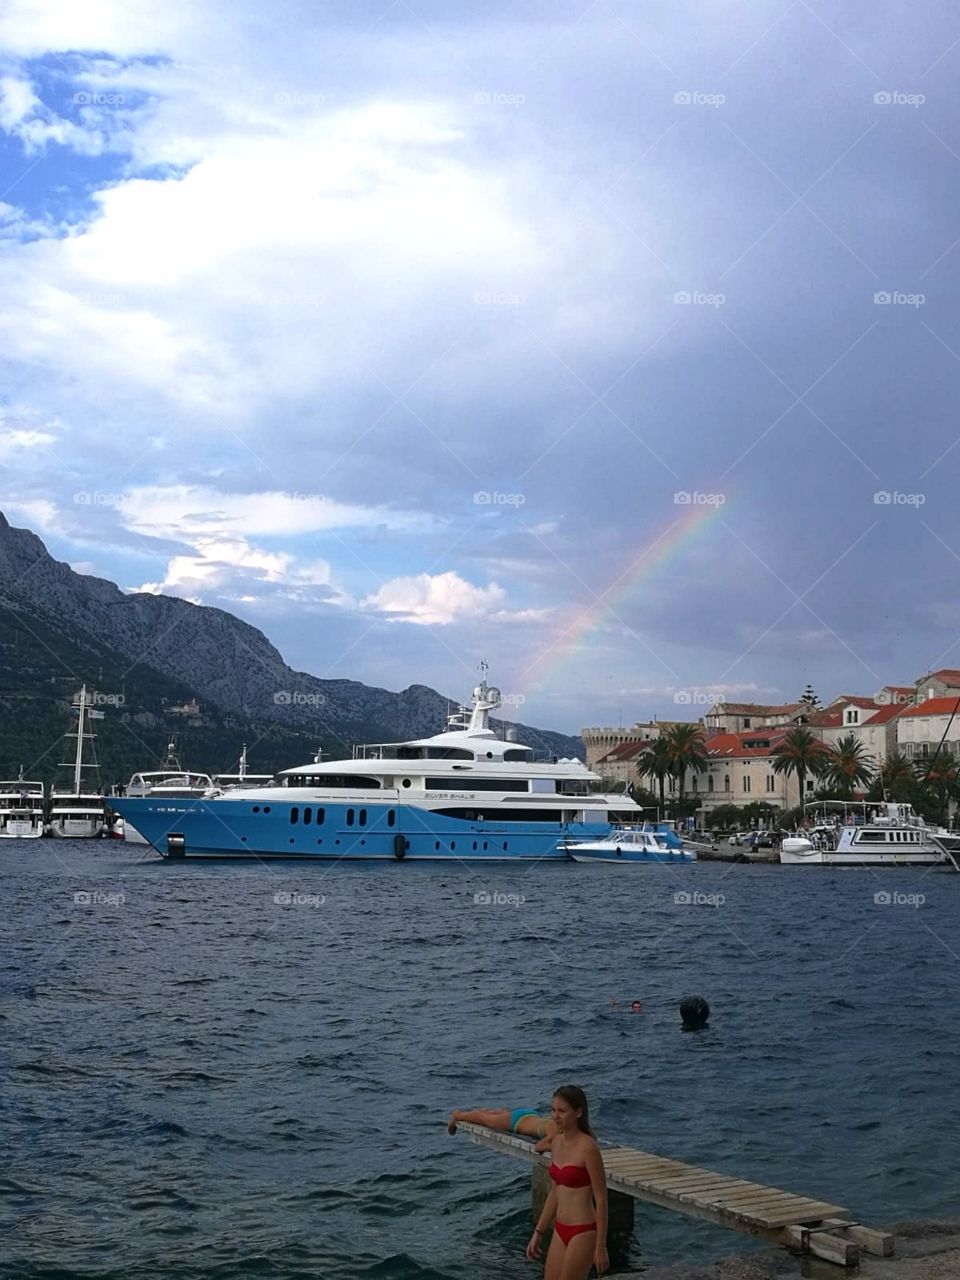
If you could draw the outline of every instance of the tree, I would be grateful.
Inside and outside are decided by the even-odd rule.
[[[821,775],[827,784],[840,794],[837,798],[846,799],[851,797],[855,788],[868,786],[873,777],[874,771],[864,746],[852,733],[839,739],[833,749],[828,751],[823,762]]]
[[[800,703],[804,705],[810,710],[815,710],[821,707],[820,699],[813,688],[811,684],[808,683],[800,699]]]
[[[643,750],[638,757],[636,771],[640,778],[651,778],[657,781],[659,792],[659,801],[661,812],[665,810],[665,782],[672,772],[671,760],[665,737],[660,737]]]
[[[881,801],[885,798],[900,802],[914,802],[918,787],[916,774],[911,761],[901,753],[893,753],[882,762],[869,790],[867,799]]]
[[[956,800],[960,794],[960,763],[948,750],[941,750],[928,760],[922,758],[915,762],[921,796],[925,793],[934,800],[940,821],[946,816],[949,800]]]
[[[807,775],[819,776],[825,762],[827,750],[823,743],[806,728],[796,728],[787,733],[779,745],[771,753],[773,771],[777,774],[796,774],[800,791],[801,805],[806,797],[806,788],[805,784]]]
[[[667,752],[671,767],[671,772],[678,780],[678,800],[682,806],[684,799],[686,775],[688,771],[698,772],[703,769],[707,761],[706,741],[702,725],[695,723],[679,723],[671,726],[666,735]]]

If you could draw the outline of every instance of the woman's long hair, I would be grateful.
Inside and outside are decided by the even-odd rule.
[[[596,1138],[589,1121],[589,1110],[587,1098],[582,1088],[576,1085],[568,1084],[557,1087],[554,1091],[553,1097],[559,1096],[576,1111],[582,1112],[577,1120],[578,1128],[587,1135]]]

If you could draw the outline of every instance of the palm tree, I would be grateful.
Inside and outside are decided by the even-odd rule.
[[[916,777],[912,763],[903,753],[892,753],[881,765],[876,781],[880,786],[880,793],[874,798],[881,799],[888,793],[891,799],[897,801],[908,800],[916,787]]]
[[[872,779],[874,771],[864,746],[852,733],[839,739],[833,749],[829,751],[823,763],[822,773],[827,785],[841,793],[841,798],[849,798],[857,786],[868,786]]]
[[[706,741],[702,725],[695,723],[678,723],[671,726],[666,735],[667,752],[671,765],[671,773],[678,779],[678,801],[682,804],[684,797],[686,775],[688,771],[699,772],[707,762]]]
[[[661,815],[665,809],[665,800],[664,796],[665,782],[672,772],[671,761],[665,738],[661,737],[648,745],[638,757],[636,771],[640,778],[655,778],[658,784]]]
[[[809,729],[800,727],[792,730],[785,735],[781,743],[771,753],[773,771],[777,774],[796,774],[800,791],[801,806],[807,797],[805,784],[807,773],[818,777],[824,765],[828,750],[821,741],[815,737]]]
[[[915,762],[919,785],[933,793],[941,809],[945,811],[948,800],[957,798],[960,793],[960,762],[947,750],[942,750],[929,759],[921,758]]]

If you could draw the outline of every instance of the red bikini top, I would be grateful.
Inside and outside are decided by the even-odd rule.
[[[573,1165],[559,1166],[555,1163],[551,1163],[548,1170],[549,1175],[556,1184],[568,1187],[586,1187],[591,1185],[590,1175],[586,1167]]]

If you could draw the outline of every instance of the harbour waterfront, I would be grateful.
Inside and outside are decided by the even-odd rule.
[[[950,1095],[960,1044],[956,999],[960,877],[938,870],[790,872],[742,865],[651,866],[334,864],[171,864],[111,842],[6,842],[0,866],[4,908],[1,1013],[4,1023],[4,1276],[130,1278],[378,1276],[460,1280],[537,1275],[521,1255],[529,1232],[529,1176],[445,1133],[445,1117],[454,1105],[547,1106],[553,1084],[573,1079],[588,1089],[598,1133],[691,1162],[834,1199],[871,1222],[955,1212],[960,1146]],[[704,1261],[745,1247],[731,1234],[639,1206],[631,1264]],[[705,995],[714,1013],[704,1032],[682,1033],[677,1006],[688,993]],[[641,1015],[611,1011],[610,996],[644,1001]]]

